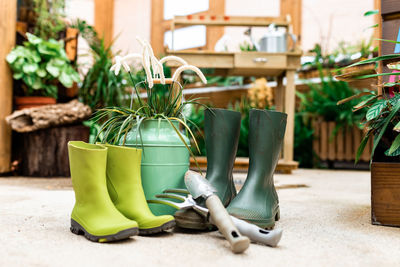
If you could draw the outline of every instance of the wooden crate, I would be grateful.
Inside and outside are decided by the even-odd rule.
[[[336,136],[332,137],[332,133],[336,127],[336,122],[328,122],[320,120],[315,120],[313,123],[314,134],[313,149],[317,156],[323,161],[354,161],[356,156],[357,150],[363,136],[363,131],[356,127],[344,129],[339,130]],[[372,140],[370,139],[367,144],[363,153],[359,160],[368,162],[370,160],[372,145]]]
[[[393,226],[400,227],[400,163],[395,163],[373,162],[371,166],[371,218],[372,224],[377,225]]]

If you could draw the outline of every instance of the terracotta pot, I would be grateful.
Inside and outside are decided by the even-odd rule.
[[[26,97],[15,97],[15,100],[16,108],[19,110],[27,108],[37,107],[41,106],[46,105],[56,104],[56,99],[52,97],[29,96],[24,96]]]

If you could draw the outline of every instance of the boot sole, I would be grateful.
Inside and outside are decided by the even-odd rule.
[[[93,242],[100,242],[100,243],[117,241],[129,238],[129,237],[137,235],[139,231],[137,227],[133,228],[130,228],[111,235],[99,236],[93,235],[89,233],[78,223],[75,220],[71,219],[71,226],[70,228],[71,232],[77,235],[83,235],[89,240]]]
[[[139,235],[144,235],[142,236],[149,235],[150,235],[158,233],[174,228],[176,224],[175,221],[170,221],[158,227],[146,229],[140,229],[139,227]]]

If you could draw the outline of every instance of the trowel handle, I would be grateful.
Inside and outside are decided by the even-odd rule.
[[[213,195],[208,197],[206,201],[206,205],[209,210],[210,214],[210,221],[217,226],[219,230],[223,235],[229,242],[231,246],[232,251],[235,253],[241,253],[245,251],[249,246],[250,240],[246,237],[241,235],[240,233],[233,223],[231,216],[228,213],[217,195]]]
[[[242,235],[246,236],[253,242],[264,244],[272,247],[276,247],[278,244],[282,236],[282,230],[278,229],[274,230],[265,230],[255,225],[239,219],[233,216],[231,216],[232,220],[234,224],[238,229]]]

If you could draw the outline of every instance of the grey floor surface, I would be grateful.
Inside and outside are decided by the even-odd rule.
[[[74,203],[74,195],[68,179],[0,178],[0,266],[174,266],[357,266],[400,266],[400,229],[370,225],[370,172],[353,171],[297,170],[291,175],[275,175],[281,204],[281,220],[276,226],[284,230],[284,235],[279,247],[271,248],[254,244],[242,255],[234,255],[229,249],[228,244],[218,232],[204,233],[177,231],[151,237],[136,237],[119,243],[107,244],[92,243],[69,232],[69,215]],[[235,174],[235,180],[239,183],[245,178],[245,174]]]

